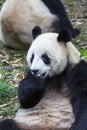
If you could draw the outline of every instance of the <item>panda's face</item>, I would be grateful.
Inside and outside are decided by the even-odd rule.
[[[70,31],[66,29],[61,30],[59,34],[55,33],[51,33],[41,34],[41,29],[40,27],[36,27],[32,30],[33,38],[35,39],[32,44],[29,50],[28,49],[27,58],[27,62],[31,71],[35,76],[39,77],[44,78],[48,76],[50,77],[61,74],[64,70],[66,67],[68,62],[70,65],[74,65],[80,61],[80,54],[73,44],[70,42],[72,37]]]
[[[57,40],[58,34],[54,33],[45,33],[47,34],[43,34],[37,37],[33,42],[27,54],[27,61],[30,69],[35,76],[41,76],[39,77],[44,78],[48,76],[52,77],[53,76],[61,73],[67,65],[67,54],[65,46],[62,42],[60,45]]]

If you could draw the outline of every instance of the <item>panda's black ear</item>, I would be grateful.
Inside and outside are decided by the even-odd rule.
[[[41,32],[42,34],[41,29],[39,26],[35,26],[32,30],[32,35],[34,40],[39,34],[40,36]]]
[[[61,41],[66,43],[67,42],[71,41],[72,37],[71,31],[70,30],[65,28],[66,29],[62,29],[59,33],[58,39],[57,37],[58,42],[62,42]]]

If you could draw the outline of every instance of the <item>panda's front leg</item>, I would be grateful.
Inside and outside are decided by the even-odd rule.
[[[43,85],[44,84],[44,80],[39,77],[40,78],[37,78],[33,75],[32,74],[29,70],[27,74],[27,75],[20,83],[18,89],[18,97],[20,104],[22,108],[30,108],[34,106],[39,102],[43,95],[45,91],[45,89]]]
[[[73,108],[75,116],[75,122],[73,123],[71,128],[69,129],[72,130],[87,130],[87,93],[84,93],[80,95],[76,103],[77,104],[73,104]]]

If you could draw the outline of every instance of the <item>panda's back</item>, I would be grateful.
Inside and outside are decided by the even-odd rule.
[[[27,130],[29,127],[29,130],[52,130],[50,129],[55,130],[67,130],[69,129],[71,124],[74,120],[72,109],[69,99],[70,98],[64,95],[64,94],[59,92],[56,90],[51,89],[50,91],[47,90],[40,102],[34,107],[29,109],[23,109],[19,110],[15,119],[17,120],[18,125],[23,126],[21,127],[26,128],[27,125]]]
[[[6,0],[1,10],[0,17],[1,21],[1,25],[2,29],[1,28],[0,32],[2,35],[1,39],[4,44],[10,47],[18,49],[24,49],[29,48],[30,43],[31,45],[32,37],[31,32],[33,27],[37,25],[40,25],[42,28],[44,32],[53,31],[54,29],[53,25],[52,27],[54,21],[57,19],[55,15],[50,12],[49,10],[41,0],[37,0],[37,2],[34,1],[36,0]],[[16,4],[19,2],[21,4]]]

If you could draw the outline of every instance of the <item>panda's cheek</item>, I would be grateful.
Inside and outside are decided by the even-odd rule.
[[[46,67],[46,69],[44,69],[44,72],[46,72],[46,75],[49,76],[51,72],[51,68],[50,67]]]
[[[50,69],[46,66],[44,65],[40,67],[40,72],[42,73],[50,71],[48,70]]]
[[[40,74],[44,74],[44,72],[47,77],[49,74],[50,68],[48,66],[44,65],[40,66],[39,70]]]

